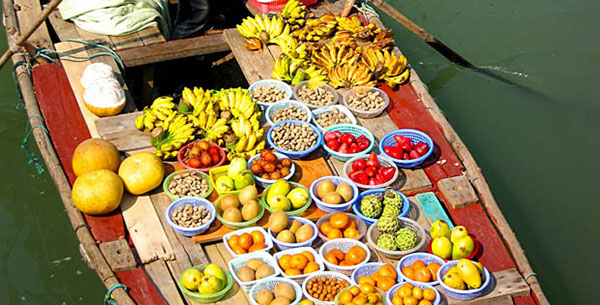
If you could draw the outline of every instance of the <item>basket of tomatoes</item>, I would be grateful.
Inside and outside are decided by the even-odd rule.
[[[273,152],[268,149],[263,149],[260,153],[252,157],[248,162],[248,167],[252,173],[258,185],[264,188],[269,186],[279,179],[289,180],[295,174],[295,166],[292,160],[284,155],[277,152]]]
[[[226,157],[225,153],[221,147],[213,143],[208,142],[204,140],[198,140],[200,141],[193,142],[186,145],[179,150],[177,157],[178,163],[186,169],[198,170],[207,173],[212,168],[220,166],[225,162]]]

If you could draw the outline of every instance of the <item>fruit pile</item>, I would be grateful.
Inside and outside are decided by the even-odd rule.
[[[383,296],[377,291],[373,285],[366,283],[364,283],[357,286],[353,286],[349,288],[342,291],[339,295],[338,299],[340,304],[345,305],[354,305],[358,304],[367,305],[365,304],[374,305],[384,305]]]
[[[237,274],[238,279],[243,282],[248,282],[265,278],[275,274],[274,268],[266,262],[261,259],[255,258],[247,260],[243,267],[238,269]]]
[[[460,259],[456,265],[448,270],[443,276],[442,280],[444,284],[451,288],[463,290],[480,288],[484,281],[484,273],[482,264],[478,262],[474,263],[467,259]]]
[[[216,293],[224,288],[227,283],[227,278],[225,272],[222,268],[215,264],[209,264],[201,271],[195,268],[190,268],[183,273],[181,280],[181,284],[190,291],[199,293],[204,295]]]
[[[259,157],[252,162],[250,166],[250,170],[254,175],[263,179],[270,180],[277,180],[285,177],[290,174],[290,169],[292,165],[291,159],[287,158],[278,159],[276,155],[272,151],[267,149],[263,149],[260,153],[260,157]]]
[[[397,192],[388,188],[383,194],[372,194],[364,196],[361,200],[360,211],[363,215],[369,218],[376,219],[386,215],[390,215],[397,218],[401,213],[404,204],[402,196]]]
[[[220,174],[215,172],[216,179],[213,184],[218,193],[222,194],[236,190],[241,190],[248,186],[255,184],[254,178],[252,174],[248,169],[246,160],[244,158],[236,157],[231,161],[226,173]]]
[[[209,144],[206,140],[199,140],[194,145],[184,152],[182,160],[188,166],[194,168],[205,168],[210,167],[215,165],[221,161],[221,157],[218,148]]]
[[[417,260],[411,265],[406,267],[402,267],[401,270],[404,276],[411,280],[425,283],[433,281],[437,281],[437,272],[441,265],[435,262],[428,264],[421,260]]]
[[[403,160],[411,160],[419,158],[423,156],[427,153],[429,149],[429,145],[424,142],[419,142],[415,144],[410,138],[399,135],[393,135],[396,143],[392,145],[384,147],[384,152],[393,158]]]
[[[405,305],[409,304],[414,305],[432,305],[432,304],[436,297],[436,293],[433,289],[429,288],[414,287],[411,283],[405,283],[396,291],[392,299],[392,305]]]
[[[339,249],[333,249],[326,253],[324,257],[326,261],[332,264],[340,266],[352,266],[357,265],[365,261],[367,257],[367,253],[362,247],[358,246],[353,246],[345,253]]]
[[[263,194],[262,200],[266,203],[271,210],[276,211],[287,211],[296,210],[306,205],[310,201],[310,196],[306,189],[299,187],[295,187],[287,181],[282,179],[279,179],[268,188]]]
[[[468,257],[475,251],[475,243],[473,239],[469,234],[467,230],[464,226],[456,226],[450,231],[449,225],[442,220],[436,220],[431,227],[430,232],[432,240],[431,245],[431,253],[432,253],[444,259],[450,259],[454,260]]]
[[[321,301],[329,302],[333,302],[335,297],[338,292],[347,287],[351,284],[345,280],[339,280],[336,278],[332,278],[328,279],[327,277],[323,276],[321,277],[315,277],[310,279],[307,283],[306,288],[309,295],[314,298]]]
[[[342,182],[336,187],[331,180],[325,179],[320,182],[317,186],[316,191],[316,195],[319,199],[325,203],[335,205],[344,203],[350,201],[354,196],[354,192],[352,188],[347,184]]]
[[[349,217],[347,213],[341,212],[336,213],[332,214],[328,221],[325,222],[320,225],[319,229],[323,235],[325,235],[328,239],[347,238],[359,239],[360,233],[357,228],[357,224],[353,219]]]
[[[304,251],[294,255],[286,254],[282,255],[278,260],[278,265],[284,272],[288,276],[295,276],[312,273],[320,270],[320,266],[315,260],[314,255],[308,251]]]
[[[254,298],[259,305],[288,305],[292,303],[296,298],[296,293],[294,289],[289,283],[282,282],[277,284],[273,290],[263,289],[259,291]]]
[[[375,272],[369,276],[364,276],[358,279],[357,283],[360,285],[363,284],[368,284],[378,288],[386,292],[394,285],[396,284],[397,276],[398,276],[393,266],[389,264],[384,264]]]
[[[392,179],[396,171],[395,167],[391,167],[380,166],[380,164],[375,153],[371,152],[368,158],[364,159],[357,159],[351,164],[352,170],[348,175],[350,179],[357,183],[365,185],[379,185],[387,182]]]
[[[260,214],[261,208],[257,200],[257,191],[255,186],[250,185],[244,188],[239,195],[223,195],[218,202],[218,206],[217,213],[225,220],[233,223],[237,223],[254,219]]]
[[[328,131],[324,133],[323,139],[327,147],[341,154],[353,154],[361,152],[367,149],[371,145],[371,141],[364,135],[357,137],[349,133],[342,133],[339,131]]]
[[[255,230],[249,233],[243,233],[238,235],[234,235],[230,236],[227,240],[227,244],[234,253],[239,255],[243,254],[250,253],[261,250],[267,247],[265,241],[265,237],[261,231]]]
[[[274,237],[280,241],[286,243],[301,243],[311,239],[316,233],[310,224],[305,224],[295,219],[291,221],[286,213],[282,211],[276,211],[269,216],[269,228]]]

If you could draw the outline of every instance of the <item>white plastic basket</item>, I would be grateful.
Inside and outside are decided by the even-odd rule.
[[[235,258],[242,256],[252,255],[258,252],[269,252],[270,249],[273,248],[273,243],[268,234],[263,228],[258,226],[253,226],[255,227],[250,227],[236,230],[231,232],[224,235],[222,239],[225,246],[229,253]],[[255,252],[243,254],[235,254],[228,244],[227,241],[231,236],[236,235],[240,235],[244,233],[250,233],[253,231],[259,231],[263,234],[266,246],[264,249],[259,250]]]
[[[255,82],[249,86],[248,90],[250,95],[252,95],[253,90],[258,87],[262,87],[274,85],[277,88],[285,92],[285,97],[280,100],[289,100],[292,96],[292,88],[287,84],[281,81],[273,79],[264,79]],[[257,101],[257,105],[258,104],[264,109],[270,105],[275,103],[268,103]]]
[[[284,250],[302,247],[310,247],[315,240],[318,236],[318,229],[315,223],[305,218],[296,216],[290,216],[289,219],[291,221],[296,220],[302,223],[302,225],[309,224],[313,229],[313,235],[310,239],[300,243],[296,242],[297,243],[288,243],[280,241],[276,239],[276,235],[272,233],[270,228],[268,228],[268,234],[267,236],[275,245],[278,250]]]
[[[294,305],[299,304],[302,297],[303,292],[301,286],[297,283],[291,280],[284,278],[268,278],[258,281],[250,290],[249,295],[249,299],[252,305],[259,305],[255,298],[256,296],[261,290],[266,289],[273,292],[276,286],[281,283],[286,283],[290,284],[293,288],[295,292],[295,299],[291,301],[290,305]]]
[[[280,269],[276,266],[278,265],[275,259],[267,252],[254,252],[247,255],[232,259],[228,264],[229,269],[234,279],[243,290],[247,292],[251,289],[253,285],[262,280],[274,277],[277,277],[280,273]],[[246,262],[251,259],[259,259],[266,263],[274,269],[274,274],[271,275],[263,279],[256,280],[245,282],[241,281],[237,275],[238,271],[246,264]]]
[[[321,272],[317,274],[312,274],[307,277],[304,282],[302,286],[302,291],[305,297],[310,300],[316,304],[330,305],[334,305],[334,301],[329,302],[323,301],[317,299],[312,297],[308,292],[307,287],[308,282],[313,278],[318,277],[324,277],[328,279],[335,278],[339,281],[340,280],[345,280],[350,284],[352,283],[349,277],[343,274],[336,272],[328,271],[324,271],[326,272]]]
[[[373,87],[363,86],[359,86],[353,88],[345,93],[343,96],[343,105],[347,107],[351,111],[358,117],[363,118],[373,118],[378,116],[388,107],[389,103],[389,97],[385,92],[380,89]],[[367,111],[355,109],[349,106],[348,102],[351,97],[355,95],[357,91],[361,91],[362,90],[368,90],[372,92],[374,91],[378,92],[384,101],[384,105],[380,108],[372,111]]]
[[[311,109],[316,109],[328,106],[337,104],[340,98],[340,97],[336,90],[332,87],[327,84],[320,82],[319,83],[322,87],[324,89],[333,93],[334,95],[334,101],[327,105],[322,106],[320,105],[315,105],[304,101],[299,97],[298,92],[300,89],[307,85],[309,81],[303,81],[294,86],[293,91],[293,95],[294,99],[301,102],[305,104]]]
[[[401,228],[408,227],[416,233],[419,240],[417,246],[411,249],[404,251],[392,251],[380,248],[376,244],[377,240],[382,233],[377,229],[377,222],[373,223],[369,228],[367,232],[367,240],[370,246],[383,255],[389,258],[394,259],[399,259],[407,255],[424,249],[424,245],[425,245],[428,238],[423,227],[419,224],[413,220],[408,218],[403,217],[399,217],[401,224]]]
[[[441,266],[445,264],[445,261],[439,257],[435,255],[427,253],[422,253],[418,252],[420,253],[415,253],[404,256],[403,258],[399,260],[396,269],[396,271],[403,280],[412,284],[419,283],[424,283],[418,281],[412,280],[405,276],[401,271],[403,267],[408,267],[418,260],[423,261],[426,265],[426,266],[432,263],[437,263]],[[436,281],[425,282],[424,284],[435,285],[439,285],[440,279]]]
[[[350,276],[354,270],[363,265],[367,263],[370,259],[370,251],[368,247],[363,243],[355,239],[343,238],[328,241],[321,246],[319,253],[323,258],[330,251],[334,249],[338,249],[345,253],[347,253],[349,249],[355,246],[361,247],[366,253],[366,257],[361,263],[351,266],[341,266],[330,263],[326,260],[324,260],[325,265],[328,270],[336,272],[341,273],[347,276]]]
[[[265,119],[269,125],[273,125],[276,123],[271,118],[278,110],[282,109],[286,109],[290,106],[300,109],[306,114],[306,119],[302,121],[309,122],[312,120],[312,113],[309,108],[306,104],[293,100],[283,100],[269,105],[265,113]]]
[[[305,280],[310,274],[306,274],[291,276],[286,275],[284,270],[279,266],[278,262],[281,257],[287,254],[292,255],[300,253],[306,251],[310,252],[313,256],[316,262],[319,266],[319,272],[323,271],[325,270],[324,261],[317,251],[311,247],[301,247],[299,248],[294,248],[278,252],[273,255],[273,259],[275,260],[279,273],[285,278],[290,279],[295,281],[299,284],[302,284]]]
[[[363,189],[371,189],[384,188],[389,186],[393,184],[397,179],[399,175],[399,171],[397,165],[391,160],[381,155],[377,155],[377,159],[381,167],[393,167],[395,170],[393,177],[389,180],[382,184],[375,185],[371,185],[361,184],[355,181],[353,181],[357,186],[358,188]],[[343,177],[350,179],[348,175],[352,170],[352,165],[356,160],[363,159],[367,159],[369,156],[369,154],[365,154],[353,157],[346,162],[343,167]]]
[[[313,116],[312,121],[313,119],[313,124],[323,132],[326,129],[331,126],[325,127],[320,125],[317,121],[317,117],[323,113],[332,112],[334,108],[338,110],[338,112],[345,114],[346,116],[350,121],[350,123],[345,123],[347,124],[351,124],[356,125],[357,121],[355,117],[349,109],[344,106],[340,105],[331,105],[333,106],[329,106],[317,108],[312,111]]]
[[[365,235],[368,229],[368,225],[361,219],[356,215],[349,213],[345,213],[349,218],[355,222],[357,226],[357,230],[360,232],[359,238],[355,239],[357,240],[361,240]],[[329,221],[331,217],[334,213],[333,214],[329,214],[322,217],[316,222],[317,227],[320,228],[322,224]],[[330,240],[329,238],[319,230],[318,232],[319,236],[323,242],[326,242]]]

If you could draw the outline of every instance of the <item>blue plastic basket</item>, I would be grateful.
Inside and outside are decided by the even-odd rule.
[[[287,100],[291,98],[293,94],[292,89],[289,85],[281,81],[273,79],[264,79],[255,82],[249,86],[248,90],[251,95],[255,87],[261,87],[273,85],[279,89],[285,92],[285,96],[282,100]],[[263,109],[275,103],[265,103],[257,100],[257,104],[261,106]]]
[[[438,290],[433,287],[433,286],[423,283],[417,283],[412,285],[415,287],[419,287],[423,289],[423,290],[427,288],[428,288],[434,291],[436,296],[434,300],[432,301],[432,305],[439,305],[441,301],[441,296]],[[387,292],[386,299],[386,304],[393,304],[392,300],[397,290],[401,288],[404,283],[399,283],[389,288],[391,289]]]
[[[368,195],[376,195],[383,194],[386,190],[390,190],[398,193],[402,197],[403,203],[401,212],[398,217],[405,217],[410,210],[410,202],[406,196],[402,192],[392,189],[379,188],[381,189],[376,189],[364,191],[365,192],[360,193],[358,200],[354,203],[352,208],[354,213],[369,226],[377,221],[379,219],[369,218],[362,214],[360,210],[362,198]]]
[[[320,146],[322,141],[322,136],[317,127],[309,123],[296,120],[286,120],[288,121],[283,121],[276,124],[272,126],[269,130],[267,134],[267,141],[269,145],[275,149],[280,153],[290,158],[299,159],[308,156]],[[316,143],[313,147],[303,151],[290,151],[284,150],[275,145],[272,139],[272,131],[277,127],[285,123],[292,123],[308,125],[314,131],[317,136]]]
[[[379,149],[381,153],[388,158],[394,161],[399,167],[406,168],[413,168],[421,164],[432,154],[434,146],[434,142],[428,135],[423,132],[413,129],[400,129],[395,131],[394,131],[387,134],[382,138],[379,144]],[[417,143],[424,142],[428,145],[429,149],[424,155],[416,159],[408,160],[403,160],[394,158],[385,153],[384,148],[392,145],[396,144],[394,137],[394,135],[400,135],[411,139],[412,142],[416,145]]]
[[[359,196],[359,192],[357,187],[354,182],[349,179],[344,178],[336,176],[326,176],[318,179],[313,182],[309,188],[309,192],[312,199],[315,203],[318,208],[327,213],[344,212],[348,210],[352,204],[356,201]],[[353,198],[345,203],[339,204],[328,204],[320,200],[317,195],[317,187],[319,183],[324,180],[331,180],[333,184],[337,187],[339,184],[344,183],[348,184],[353,190]]]
[[[178,233],[189,237],[198,235],[202,234],[207,231],[212,223],[215,219],[217,213],[215,208],[213,204],[209,201],[207,199],[195,197],[185,197],[176,200],[169,205],[165,213],[165,218],[168,224]],[[194,227],[190,228],[180,226],[174,223],[171,218],[171,214],[177,209],[186,205],[187,204],[194,206],[202,206],[206,208],[211,215],[210,221],[198,227]]]
[[[461,290],[455,289],[448,286],[440,280],[440,285],[443,289],[446,295],[451,298],[464,301],[473,299],[483,295],[487,287],[489,286],[491,277],[488,269],[484,267],[483,269],[484,277],[482,285],[478,289]],[[438,270],[438,279],[441,279],[451,267],[455,266],[458,262],[458,260],[454,260],[446,263]],[[474,263],[476,262],[472,261]]]
[[[253,175],[257,185],[261,186],[262,188],[266,188],[270,186],[272,184],[276,182],[276,180],[264,179],[258,176],[254,175]],[[295,165],[293,161],[292,164],[290,168],[290,173],[287,175],[281,178],[281,179],[288,180],[294,175],[295,171]],[[248,168],[250,168],[253,161],[259,158],[260,157],[260,153],[255,155],[248,161]],[[282,154],[277,152],[273,152],[273,153],[278,159],[279,160],[286,158],[286,156]]]
[[[299,243],[288,243],[278,240],[271,230],[272,229],[268,228],[268,236],[272,241],[275,246],[278,250],[285,250],[293,248],[306,247],[310,247],[317,237],[318,235],[318,229],[315,223],[305,218],[294,216],[289,216],[290,221],[296,220],[300,222],[304,225],[305,224],[309,224],[313,229],[313,236],[309,240]]]
[[[270,125],[276,124],[274,123],[271,118],[279,109],[287,109],[290,105],[305,112],[307,116],[306,122],[312,122],[312,112],[306,104],[293,100],[283,100],[269,105],[265,112],[265,116],[266,122]]]
[[[400,271],[404,267],[408,267],[414,263],[415,261],[419,260],[423,261],[427,265],[434,263],[438,263],[441,267],[445,263],[444,260],[437,256],[429,253],[419,252],[407,255],[400,259],[396,267],[396,271],[404,281],[408,282],[412,284],[418,284],[423,282],[414,281],[408,278]],[[439,280],[425,283],[431,285],[438,285],[440,281],[440,278],[437,279]]]
[[[358,280],[363,277],[366,276],[370,276],[374,273],[378,271],[381,266],[385,265],[385,263],[379,262],[371,262],[373,263],[368,263],[358,268],[353,271],[351,276],[352,284],[354,285],[358,285]],[[398,275],[397,277],[397,282],[401,279]]]
[[[375,140],[373,134],[366,128],[361,126],[349,124],[341,124],[332,126],[324,130],[323,134],[329,131],[338,131],[342,133],[349,133],[357,138],[362,135],[365,135],[370,142],[370,145],[364,150],[356,153],[350,154],[343,154],[335,151],[329,148],[323,140],[322,144],[323,148],[336,159],[342,161],[347,161],[352,158],[360,155],[367,154],[374,148],[375,144]]]

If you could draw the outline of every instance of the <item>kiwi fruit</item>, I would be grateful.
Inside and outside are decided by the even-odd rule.
[[[276,238],[277,238],[277,240],[287,243],[295,243],[296,241],[295,235],[289,230],[284,230],[280,232],[279,233]]]
[[[268,305],[289,305],[291,302],[292,301],[288,299],[283,297],[278,297],[280,298],[276,298]]]
[[[274,297],[273,293],[270,291],[266,289],[263,289],[258,292],[254,298],[258,304],[263,305],[268,305],[273,301]]]
[[[248,221],[255,218],[259,215],[260,207],[258,203],[256,201],[252,200],[252,202],[248,202],[242,207],[242,211],[241,211],[244,221]]]
[[[232,207],[229,208],[225,210],[224,211],[222,216],[226,221],[233,222],[242,222],[242,214],[239,209]]]
[[[269,227],[271,231],[275,234],[276,234],[283,230],[287,228],[289,224],[289,218],[287,214],[283,211],[276,211],[271,214],[269,218]]]
[[[259,266],[265,263],[263,260],[259,259],[248,259],[250,260],[246,261],[245,266],[250,268],[251,269],[255,271],[257,270]]]
[[[255,275],[256,279],[262,279],[274,274],[274,270],[270,265],[266,264],[263,264],[257,268]]]
[[[258,191],[255,185],[248,185],[242,189],[238,196],[239,200],[242,205],[245,205],[248,201],[253,200],[257,200],[258,198]]]
[[[350,201],[353,197],[354,194],[352,189],[349,185],[345,183],[340,183],[342,184],[338,185],[335,191],[336,192],[341,195],[342,199],[343,197],[344,202],[346,202]]]
[[[320,199],[324,201],[323,199],[326,194],[332,192],[334,192],[336,188],[334,184],[329,180],[322,180],[317,186],[317,194]]]
[[[287,283],[283,282],[282,282],[278,284],[277,284],[274,290],[274,294],[275,298],[285,298],[289,300],[294,300],[296,296],[295,291],[291,285]]]
[[[291,232],[295,234],[297,231],[302,225],[302,223],[301,222],[297,220],[293,220],[290,228],[289,229]]]
[[[224,195],[221,199],[219,203],[220,209],[224,211],[231,207],[238,209],[240,205],[240,200],[239,202],[238,197],[231,195]]]
[[[328,193],[323,197],[321,199],[322,201],[328,204],[339,204],[343,202],[343,200],[342,196],[338,193],[334,191]]]
[[[303,224],[297,231],[295,235],[296,241],[296,242],[300,243],[308,240],[313,237],[314,233],[313,227],[312,226],[308,224]]]
[[[238,278],[243,282],[247,282],[255,280],[255,271],[250,268],[246,266],[242,266],[238,271]]]

